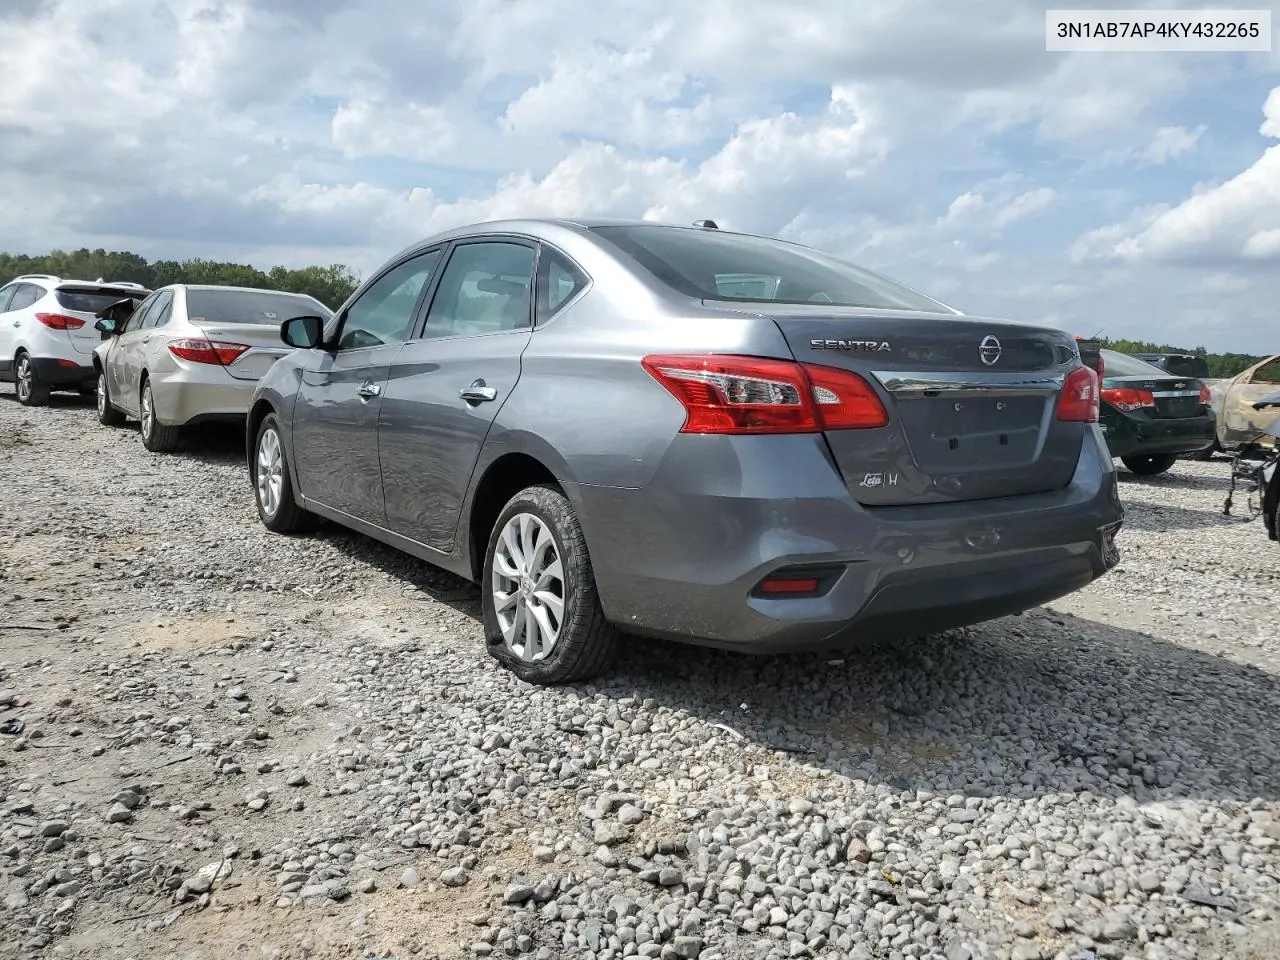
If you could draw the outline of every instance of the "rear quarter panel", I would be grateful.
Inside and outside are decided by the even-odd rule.
[[[485,461],[501,451],[519,451],[538,457],[565,480],[586,484],[634,488],[643,487],[654,474],[685,420],[684,407],[645,371],[640,361],[649,354],[713,351],[790,358],[792,354],[773,321],[749,315],[727,315],[695,305],[667,303],[656,298],[611,297],[599,284],[533,334],[523,356],[520,380],[495,422],[486,445]]]

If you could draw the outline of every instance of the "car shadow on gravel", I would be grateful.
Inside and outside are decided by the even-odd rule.
[[[1032,797],[1066,793],[1153,798],[1280,799],[1280,677],[1136,631],[1041,609],[972,628],[905,642],[875,643],[843,653],[753,656],[649,639],[627,639],[621,660],[605,679],[576,686],[581,693],[612,699],[651,699],[708,725],[699,732],[755,754],[754,763],[768,765],[787,757],[844,776],[892,788],[972,795]],[[459,578],[354,533],[333,529],[323,534],[341,551],[401,581],[407,595],[426,595],[478,621],[479,588]]]
[[[1124,538],[1124,531],[1163,532],[1174,530],[1219,528],[1239,523],[1238,509],[1231,518],[1224,516],[1220,508],[1199,510],[1174,505],[1136,504],[1130,502],[1125,505],[1124,529],[1119,536]],[[1122,538],[1119,542],[1123,549],[1124,543]]]
[[[1183,473],[1179,473],[1175,470],[1165,474],[1155,476],[1141,477],[1123,470],[1117,472],[1118,481],[1123,486],[1166,488],[1178,490],[1202,490],[1226,492],[1230,484],[1230,465],[1224,461],[1221,476],[1207,476]]]
[[[790,755],[835,773],[899,789],[986,796],[1040,796],[1069,793],[1155,798],[1280,799],[1280,677],[1143,633],[1040,610],[977,627],[902,643],[875,645],[843,655],[754,657],[645,641],[634,648],[604,690],[608,695],[650,697],[727,728],[726,737]]]

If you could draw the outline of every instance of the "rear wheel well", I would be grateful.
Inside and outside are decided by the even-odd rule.
[[[468,526],[471,570],[476,582],[482,578],[485,552],[493,526],[505,505],[519,491],[538,484],[558,484],[552,472],[537,459],[526,454],[512,453],[501,457],[488,467],[477,488],[471,507]]]

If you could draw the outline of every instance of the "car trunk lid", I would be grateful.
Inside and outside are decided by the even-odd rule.
[[[1038,493],[1064,487],[1074,474],[1087,424],[1057,420],[1056,411],[1066,375],[1081,364],[1074,339],[1065,332],[1010,322],[943,314],[762,304],[759,309],[775,321],[798,361],[854,371],[877,390],[888,414],[889,424],[875,429],[831,430],[825,434],[835,460],[855,498],[868,507],[962,501]]]
[[[1145,411],[1149,416],[1158,419],[1182,419],[1203,415],[1204,407],[1200,382],[1195,379],[1160,377],[1108,376],[1103,380],[1101,393],[1102,399],[1127,412]]]
[[[276,361],[290,352],[290,348],[281,341],[279,325],[258,323],[211,322],[195,317],[192,322],[215,347],[221,344],[228,347],[241,346],[246,348],[223,366],[232,377],[242,380],[259,380]]]

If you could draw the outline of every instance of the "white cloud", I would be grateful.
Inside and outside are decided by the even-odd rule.
[[[1207,129],[1207,125],[1201,124],[1192,129],[1181,126],[1166,126],[1158,129],[1154,138],[1141,155],[1141,159],[1152,165],[1162,165],[1194,149]]]
[[[1280,259],[1280,232],[1274,226],[1280,222],[1280,146],[1272,146],[1248,169],[1217,185],[1200,187],[1184,201],[1152,216],[1139,216],[1128,222],[1094,230],[1077,242],[1077,250],[1089,255],[1122,260],[1170,262]],[[1280,138],[1280,86],[1271,91],[1264,104],[1264,120],[1258,130],[1265,135]]]
[[[331,126],[333,142],[347,158],[386,156],[422,161],[430,161],[438,158],[455,145],[455,131],[445,111],[441,107],[414,103],[390,104],[365,98],[342,104],[333,115]]]

